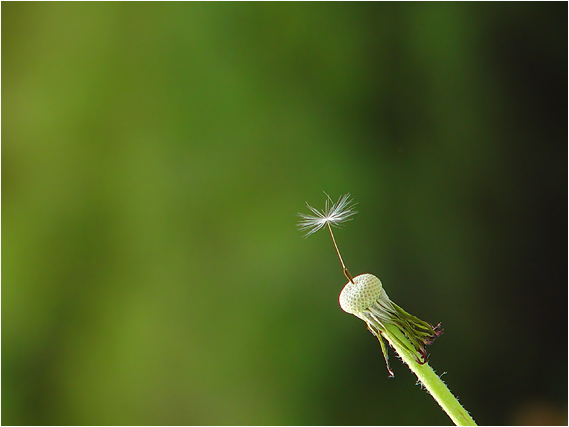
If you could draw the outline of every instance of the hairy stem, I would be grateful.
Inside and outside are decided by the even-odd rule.
[[[476,426],[476,423],[449,390],[445,384],[427,363],[421,364],[416,361],[416,357],[405,347],[400,343],[409,341],[400,330],[393,325],[387,325],[388,333],[384,335],[391,345],[409,367],[416,375],[420,381],[456,425],[461,426]]]

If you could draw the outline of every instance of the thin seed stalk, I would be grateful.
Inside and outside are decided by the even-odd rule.
[[[345,265],[339,250],[332,230],[329,222],[326,223],[331,237],[337,254],[343,269],[343,272],[346,278],[352,283],[354,283],[353,278]]]

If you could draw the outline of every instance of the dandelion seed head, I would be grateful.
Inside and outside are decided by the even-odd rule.
[[[357,276],[353,279],[353,283],[348,282],[340,294],[339,301],[341,308],[346,312],[352,314],[360,313],[367,309],[378,300],[382,291],[382,283],[377,277],[371,274],[362,274]]]
[[[321,211],[313,207],[306,203],[313,215],[300,213],[298,215],[303,219],[298,222],[298,226],[301,231],[306,231],[305,238],[318,231],[326,225],[329,224],[336,227],[347,221],[351,220],[353,216],[358,213],[354,210],[355,204],[348,193],[340,197],[336,203],[325,193],[327,197],[325,204],[325,208]]]

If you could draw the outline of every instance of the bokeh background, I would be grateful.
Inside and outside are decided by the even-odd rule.
[[[335,235],[352,274],[376,273],[394,302],[431,323],[442,322],[446,333],[429,348],[431,364],[480,424],[567,424],[567,3],[2,3],[2,424],[7,424],[392,425],[448,425],[452,423],[392,353],[393,380],[388,378],[378,342],[360,320],[341,311],[336,301],[345,281],[326,232],[304,239],[295,226],[305,202],[323,208],[326,192],[335,198],[350,191],[358,203],[359,215]]]

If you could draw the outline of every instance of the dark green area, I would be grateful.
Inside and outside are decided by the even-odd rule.
[[[345,282],[328,235],[321,231],[306,241],[294,227],[305,201],[323,208],[323,190],[335,198],[348,191],[357,199],[359,215],[335,235],[351,273],[377,274],[392,299],[407,311],[434,324],[441,321],[446,332],[429,348],[431,364],[480,424],[567,424],[567,3],[2,3],[2,424],[13,424],[188,424],[275,425],[447,424],[451,422],[392,353],[395,379],[388,379],[378,342],[361,321],[340,311],[337,298]]]

